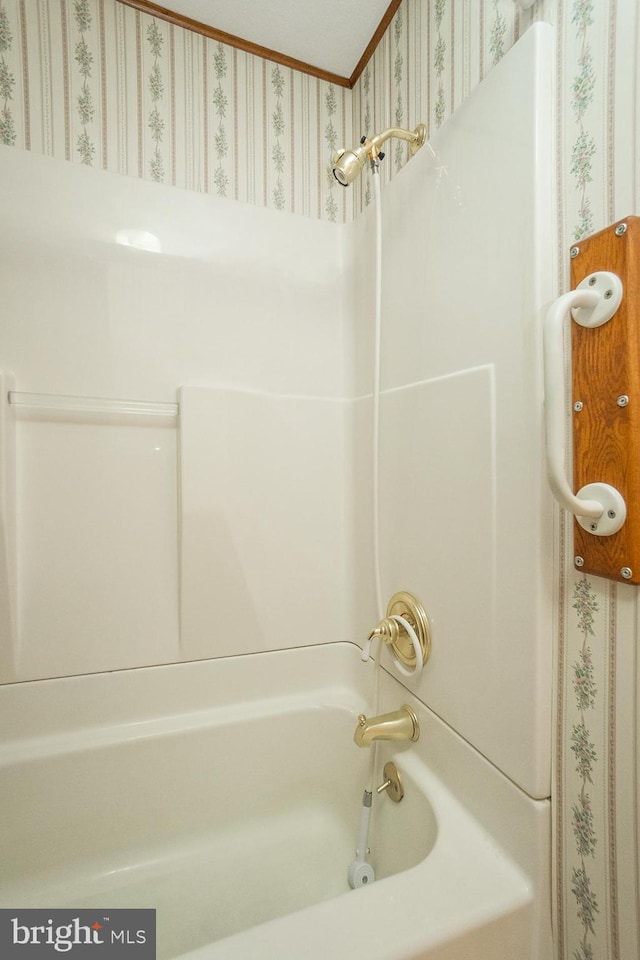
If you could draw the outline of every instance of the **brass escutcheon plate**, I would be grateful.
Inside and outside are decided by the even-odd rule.
[[[409,622],[415,631],[421,646],[424,664],[426,663],[431,649],[431,640],[429,624],[425,609],[417,598],[407,591],[402,591],[393,595],[387,604],[386,616],[401,616]],[[398,638],[391,645],[395,655],[408,668],[414,667],[416,659],[412,641],[403,629]]]

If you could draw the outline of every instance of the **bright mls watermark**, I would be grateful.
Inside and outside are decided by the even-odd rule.
[[[43,960],[54,957],[67,957],[74,960],[156,960],[156,911],[152,909],[51,909],[0,909],[0,959],[5,960]]]

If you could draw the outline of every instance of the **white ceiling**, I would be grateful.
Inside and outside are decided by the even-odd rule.
[[[159,0],[161,6],[215,28],[346,78],[351,75],[388,7],[390,0],[163,0]]]

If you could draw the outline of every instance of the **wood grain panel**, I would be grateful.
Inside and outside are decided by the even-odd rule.
[[[627,519],[621,530],[612,536],[598,537],[584,530],[574,520],[574,555],[583,558],[584,564],[577,567],[588,574],[640,585],[640,218],[629,216],[618,222],[626,225],[626,232],[616,236],[616,224],[575,245],[579,251],[571,260],[571,286],[575,289],[581,281],[594,272],[604,270],[616,273],[622,281],[624,289],[621,306],[609,322],[597,328],[586,328],[571,322],[572,358],[572,403],[582,401],[582,410],[573,412],[573,440],[574,488],[576,492],[587,483],[606,482],[620,491],[627,504]],[[629,396],[628,405],[620,406],[616,401],[622,396]],[[622,568],[629,568],[633,574],[627,579],[621,573]]]

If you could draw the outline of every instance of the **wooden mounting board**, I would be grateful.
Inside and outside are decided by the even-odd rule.
[[[571,321],[572,359],[572,405],[579,400],[584,405],[579,412],[573,411],[573,443],[574,491],[591,482],[605,482],[615,487],[625,498],[627,509],[627,518],[621,530],[610,536],[598,537],[584,530],[574,520],[574,555],[584,560],[575,567],[587,573],[640,586],[640,218],[630,216],[596,234],[575,244],[571,261],[571,286],[574,290],[581,281],[596,271],[609,271],[618,275],[623,283],[623,297],[621,305],[611,320],[600,327],[586,328]],[[619,224],[626,224],[626,231],[619,236],[615,232]],[[623,396],[629,397],[627,406],[620,406],[616,401]],[[624,577],[621,572],[625,567],[631,571],[631,577]]]

